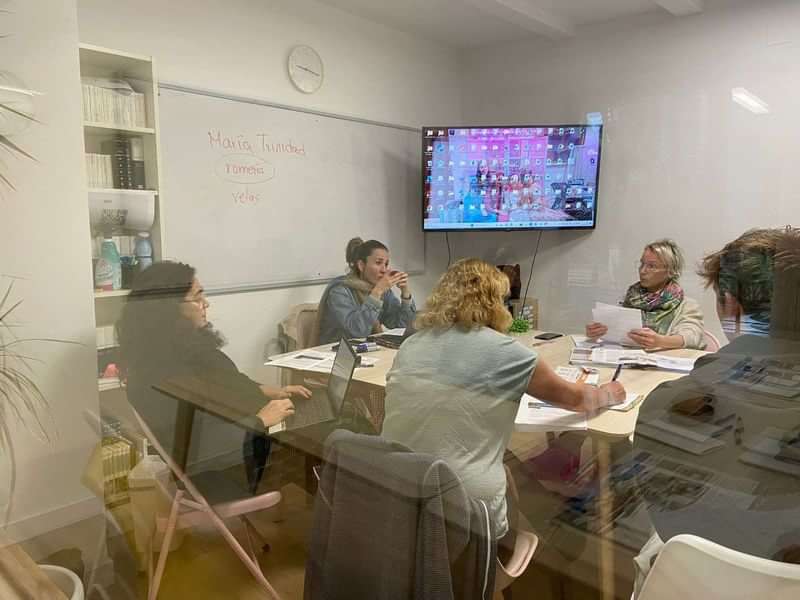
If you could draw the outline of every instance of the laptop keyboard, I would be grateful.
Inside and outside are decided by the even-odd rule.
[[[326,421],[332,417],[326,391],[322,390],[314,392],[311,398],[307,399],[300,398],[293,400],[295,407],[295,414],[287,418],[283,422],[269,428],[269,433],[274,433],[302,427]]]

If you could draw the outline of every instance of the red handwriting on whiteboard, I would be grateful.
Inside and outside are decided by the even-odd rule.
[[[239,205],[249,205],[251,206],[257,204],[260,200],[259,194],[252,192],[245,187],[244,191],[234,192],[232,194],[234,204]]]
[[[226,150],[234,150],[253,154],[253,150],[252,146],[245,136],[240,134],[236,136],[223,136],[219,130],[207,131],[209,144],[213,148],[218,148]]]
[[[221,179],[232,183],[249,184],[251,185],[265,182],[271,179],[275,176],[275,167],[267,161],[255,155],[247,154],[231,154],[223,156],[217,160],[215,167],[215,173]]]
[[[260,133],[255,135],[259,142],[259,149],[263,152],[278,154],[290,154],[305,157],[306,153],[304,144],[300,143],[295,143],[290,139],[282,141],[278,141],[272,138],[269,134],[264,133]]]

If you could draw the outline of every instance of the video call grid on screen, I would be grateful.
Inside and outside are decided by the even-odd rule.
[[[592,229],[596,223],[602,125],[570,125],[479,127],[424,127],[422,131],[423,153],[423,229],[429,231],[535,229]]]

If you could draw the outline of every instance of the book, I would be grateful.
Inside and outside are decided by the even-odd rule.
[[[111,156],[106,154],[85,153],[87,179],[87,183],[90,188],[113,188],[113,170]]]
[[[113,79],[93,77],[82,77],[82,107],[84,120],[91,123],[97,123],[125,127],[147,127],[146,99],[144,94],[135,91],[128,81],[121,79]]]
[[[133,189],[133,165],[131,159],[131,153],[129,140],[121,136],[117,136],[111,140],[104,141],[101,145],[103,152],[111,156],[113,181],[114,187],[118,189]]]

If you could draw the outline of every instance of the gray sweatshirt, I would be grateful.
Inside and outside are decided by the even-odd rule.
[[[379,301],[368,295],[364,302],[360,303],[354,291],[344,284],[345,275],[335,279],[328,284],[320,302],[320,310],[323,311],[320,323],[320,344],[337,342],[342,338],[353,338],[366,337],[372,333],[374,324],[378,321],[388,328],[408,327],[416,316],[416,308],[413,301],[402,301],[389,289]]]

